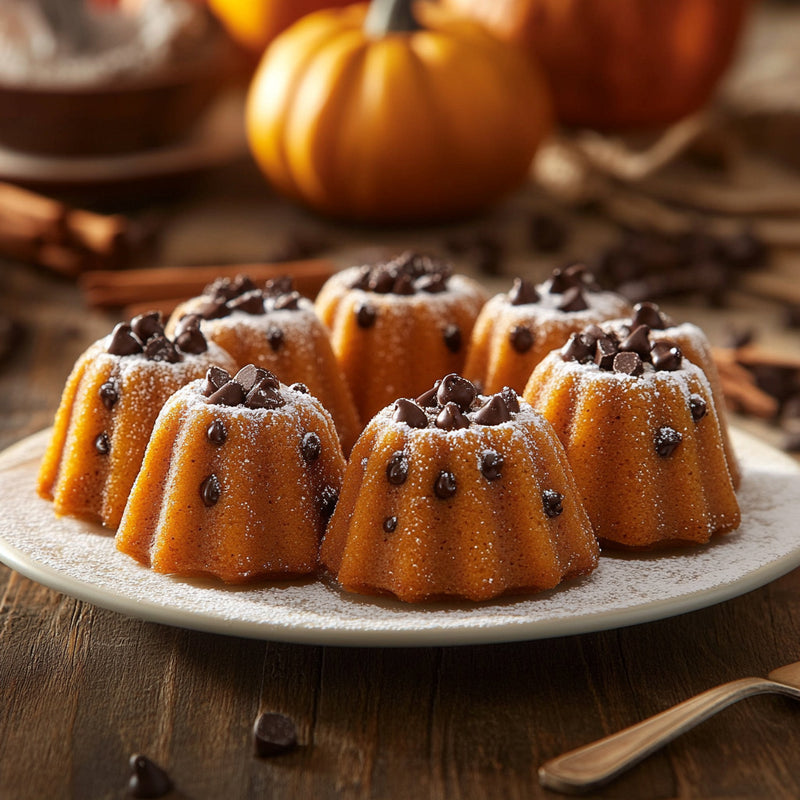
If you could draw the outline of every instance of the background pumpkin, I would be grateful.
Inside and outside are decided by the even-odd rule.
[[[535,149],[551,125],[550,100],[543,80],[522,51],[500,42],[479,25],[427,2],[414,6],[423,29],[413,30],[395,30],[382,35],[376,28],[376,12],[408,11],[409,3],[388,2],[371,6],[369,34],[364,32],[367,5],[317,12],[303,18],[273,41],[254,78],[247,102],[247,128],[252,151],[263,172],[278,190],[327,214],[359,221],[405,221],[455,217],[482,209],[524,181]]]
[[[669,123],[701,108],[708,100],[734,54],[752,0],[490,0],[444,0],[449,7],[480,21],[502,39],[526,45],[533,51],[550,82],[558,119],[569,124],[606,128],[655,126]]]

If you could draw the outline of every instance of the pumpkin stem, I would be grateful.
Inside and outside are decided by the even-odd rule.
[[[421,26],[415,18],[411,8],[413,0],[371,0],[364,26],[365,33],[372,38],[381,38],[391,33],[410,32],[421,29]]]

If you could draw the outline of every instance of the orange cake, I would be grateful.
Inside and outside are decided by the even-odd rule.
[[[274,374],[249,364],[232,377],[224,370],[212,368],[204,379],[192,382],[171,397],[159,416],[115,539],[118,549],[159,572],[188,576],[213,576],[230,584],[261,578],[286,578],[316,571],[319,543],[339,494],[345,463],[332,419],[321,403],[303,388],[282,385]]]
[[[727,461],[734,486],[737,489],[741,481],[740,469],[730,440],[725,409],[725,403],[718,372],[712,353],[711,346],[704,332],[697,326],[691,323],[676,323],[654,303],[646,302],[635,305],[632,317],[614,321],[601,325],[604,330],[613,331],[619,339],[623,339],[642,324],[648,327],[651,341],[671,341],[678,345],[684,357],[697,366],[704,372],[709,382],[714,400]]]
[[[234,369],[234,362],[222,348],[205,340],[195,321],[189,320],[178,328],[174,340],[166,338],[159,314],[154,312],[117,325],[111,334],[93,344],[78,359],[66,384],[55,420],[53,435],[41,465],[37,487],[40,496],[54,501],[56,512],[100,522],[113,529],[117,526],[140,465],[157,414],[168,397],[181,386],[203,375],[212,364]]]
[[[321,562],[345,590],[367,594],[389,594],[409,603],[448,597],[478,600],[549,589],[566,579],[590,572],[597,564],[598,548],[563,450],[548,423],[509,388],[490,397],[478,395],[472,383],[451,373],[415,401],[399,399],[372,419],[354,448],[345,477],[341,499],[332,518],[321,549]]]
[[[485,298],[482,286],[467,277],[453,274],[449,265],[440,260],[407,252],[388,262],[344,270],[330,278],[323,287],[316,301],[317,312],[330,331],[334,351],[352,391],[362,420],[367,420],[398,396],[414,396],[425,390],[441,375],[462,370],[472,327]]]
[[[479,383],[486,392],[497,392],[506,384],[521,392],[536,365],[552,350],[563,345],[571,333],[580,331],[590,324],[629,315],[632,309],[623,297],[612,292],[601,291],[582,265],[576,264],[562,270],[556,269],[548,280],[538,285],[516,278],[510,292],[496,295],[486,303],[473,329],[464,372],[467,377]]]
[[[562,350],[550,353],[532,373],[524,397],[549,420],[564,445],[592,525],[601,544],[629,548],[639,548],[707,542],[714,535],[737,528],[741,516],[730,476],[711,388],[702,370],[682,356],[679,346],[666,340],[652,342],[644,325],[623,339],[592,325],[580,334],[573,334]]]
[[[167,327],[169,333],[186,315],[197,314],[201,319],[201,329],[209,341],[214,341],[229,352],[239,367],[251,363],[275,373],[285,383],[304,383],[313,395],[320,399],[334,419],[344,451],[348,453],[362,428],[351,395],[332,350],[328,332],[314,312],[313,303],[293,290],[291,278],[286,277],[270,281],[260,290],[246,275],[232,279],[222,278],[207,286],[203,294],[182,304],[173,312]]]

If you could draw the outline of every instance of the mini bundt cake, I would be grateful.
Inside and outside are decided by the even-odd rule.
[[[587,512],[601,544],[629,548],[642,548],[708,542],[712,536],[738,527],[740,515],[721,438],[721,432],[709,383],[701,369],[684,358],[677,344],[665,340],[652,342],[644,325],[622,340],[594,325],[573,336],[561,350],[550,353],[532,373],[524,397],[546,417],[565,446]]]
[[[115,539],[118,549],[158,572],[189,576],[213,576],[231,584],[261,578],[285,578],[312,573],[317,569],[319,543],[337,499],[346,465],[332,419],[320,402],[303,387],[282,385],[274,374],[249,364],[232,377],[226,371],[212,367],[205,378],[191,383],[170,397],[159,416]]]
[[[710,385],[715,404],[727,461],[734,487],[738,488],[741,481],[741,473],[729,435],[724,397],[716,364],[712,354],[711,346],[704,332],[696,325],[685,322],[677,324],[654,303],[644,302],[636,305],[630,318],[608,322],[599,326],[608,331],[613,331],[620,340],[624,339],[638,327],[645,324],[648,328],[651,341],[670,341],[678,345],[684,357],[703,371]]]
[[[333,416],[344,451],[348,453],[360,432],[361,426],[351,394],[333,353],[328,332],[315,313],[313,303],[294,291],[291,278],[285,277],[269,281],[261,290],[245,275],[234,279],[220,278],[205,288],[203,294],[178,306],[171,316],[167,328],[168,334],[184,317],[197,314],[201,319],[200,327],[208,340],[215,342],[229,352],[239,367],[251,363],[275,373],[285,383],[303,382]]]
[[[509,292],[496,295],[485,304],[473,329],[464,372],[468,378],[479,383],[485,392],[495,392],[507,385],[522,393],[534,367],[551,351],[562,346],[573,332],[579,332],[588,325],[631,314],[631,307],[623,297],[612,292],[602,291],[580,263],[562,269],[556,269],[548,280],[538,285],[516,278]]]
[[[416,396],[432,384],[437,377],[452,372],[461,372],[472,327],[485,298],[484,290],[478,283],[464,276],[453,274],[447,262],[407,252],[393,260],[371,266],[353,267],[336,274],[325,283],[316,301],[317,313],[330,330],[334,351],[351,389],[362,420],[367,420],[398,396]]]
[[[178,328],[174,341],[165,336],[160,315],[154,312],[117,325],[112,333],[90,346],[78,359],[67,381],[55,419],[53,434],[40,469],[37,488],[40,496],[54,501],[56,513],[98,521],[113,529],[117,526],[140,465],[158,412],[171,394],[187,383],[204,375],[211,365],[234,369],[234,362],[222,348],[207,341],[192,320]]]
[[[346,591],[368,594],[388,594],[410,603],[451,597],[480,601],[506,594],[520,594],[553,588],[565,579],[591,572],[597,564],[598,546],[582,504],[563,449],[548,423],[509,388],[490,397],[478,395],[473,383],[451,373],[415,401],[400,398],[371,420],[354,448],[338,504],[322,544],[320,561]]]

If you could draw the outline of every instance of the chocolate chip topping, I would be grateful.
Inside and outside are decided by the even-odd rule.
[[[207,398],[207,403],[212,404],[231,406],[237,406],[243,404],[246,394],[242,386],[233,380],[230,380]]]
[[[517,325],[509,332],[509,340],[514,350],[519,353],[524,353],[531,349],[534,342],[534,335],[528,327],[523,325]]]
[[[122,356],[132,355],[141,353],[143,349],[140,341],[133,333],[131,326],[126,323],[118,323],[115,327],[112,332],[111,340],[106,351],[111,355]]]
[[[286,402],[280,392],[280,384],[276,376],[267,370],[253,365],[247,365],[240,370],[233,379],[226,371],[214,366],[208,370],[203,390],[207,403],[230,406],[243,406],[253,409],[273,409],[283,406]]]
[[[561,301],[557,306],[558,310],[564,312],[576,312],[586,310],[589,306],[584,295],[582,287],[575,286],[566,290]]]
[[[704,398],[698,394],[692,394],[689,399],[689,405],[692,417],[695,422],[697,422],[705,416],[707,412],[707,404]]]
[[[112,332],[107,351],[110,355],[125,356],[143,353],[148,360],[170,363],[177,363],[183,360],[176,344],[165,336],[160,312],[151,312],[134,318],[131,324],[123,323],[117,324]],[[184,341],[185,347],[179,348],[188,354],[197,354],[208,349],[205,340],[199,328],[195,328],[193,333],[186,337]]]
[[[208,349],[206,340],[200,329],[201,317],[197,314],[190,314],[181,318],[176,327],[175,336],[175,345],[182,351],[186,353],[197,355],[204,352]]]
[[[652,363],[655,369],[661,371],[673,371],[681,369],[682,359],[682,352],[677,344],[670,341],[665,340],[660,342],[656,342],[651,349],[651,355]]]
[[[476,412],[473,418],[475,423],[489,426],[498,425],[511,419],[511,415],[504,399],[501,394],[495,394]]]
[[[259,383],[264,380],[270,378],[270,382],[273,388],[278,388],[279,384],[274,375],[264,368],[258,367],[253,364],[248,364],[239,370],[233,378],[233,380],[240,384],[245,392],[248,393]]]
[[[153,336],[164,336],[164,328],[161,313],[157,311],[153,311],[147,313],[138,315],[131,320],[131,330],[141,342],[145,342]]]
[[[446,346],[451,352],[456,353],[460,351],[462,344],[462,337],[460,329],[456,324],[448,324],[443,331],[443,339]]]
[[[216,300],[227,301],[242,295],[257,288],[253,281],[246,275],[240,274],[232,278],[224,277],[217,278],[203,290],[203,295]]]
[[[270,372],[270,377],[263,379],[258,383],[248,392],[244,402],[245,406],[252,409],[275,409],[283,406],[286,402],[281,395],[278,388],[274,387],[272,378],[274,378]]]
[[[456,494],[456,479],[452,472],[444,471],[440,471],[434,483],[434,492],[437,497],[441,499],[448,499]]]
[[[276,352],[281,348],[284,342],[284,334],[279,328],[272,326],[267,332],[266,337],[273,351]]]
[[[118,401],[119,397],[118,389],[116,384],[112,379],[102,384],[99,389],[99,396],[106,409],[110,411]]]
[[[638,354],[634,352],[620,352],[614,358],[612,368],[615,373],[626,374],[635,377],[641,376],[644,372],[644,368],[642,360]]]
[[[424,428],[428,427],[428,418],[422,408],[414,402],[404,398],[400,398],[395,403],[395,410],[393,416],[394,422],[401,422],[406,424],[413,428]]]
[[[656,451],[659,456],[665,458],[670,456],[682,441],[682,434],[673,428],[668,426],[663,426],[658,429],[655,436],[654,441]]]
[[[206,320],[222,318],[236,311],[256,315],[264,314],[274,310],[298,310],[300,295],[293,289],[291,276],[283,276],[267,281],[263,290],[258,288],[248,276],[240,275],[233,279],[225,278],[218,279],[205,288],[203,295],[207,301],[197,310],[201,317]]]
[[[634,313],[631,322],[631,328],[632,330],[641,325],[645,325],[652,330],[662,330],[670,327],[671,321],[659,308],[655,303],[649,302],[642,302],[634,305]]]
[[[437,399],[439,404],[443,406],[451,402],[455,403],[461,411],[465,412],[469,409],[477,394],[477,390],[471,382],[455,373],[450,373],[442,379],[437,391]]]
[[[469,427],[470,423],[468,419],[462,412],[458,405],[454,402],[447,402],[437,416],[435,421],[436,427],[445,430],[455,430]]]
[[[203,480],[199,488],[201,498],[205,506],[210,507],[217,503],[221,495],[221,485],[216,475],[212,473]]]
[[[131,772],[128,783],[128,794],[136,798],[158,798],[164,796],[172,790],[173,784],[166,771],[142,754],[132,754],[129,760],[129,764]]]
[[[601,369],[610,370],[613,368],[613,362],[617,352],[617,343],[607,336],[604,336],[597,339],[596,343],[594,361]]]
[[[253,730],[253,738],[255,753],[259,758],[272,757],[289,752],[297,746],[297,732],[294,722],[288,717],[282,714],[273,712],[267,712],[261,714],[256,720]]]
[[[110,451],[110,441],[107,432],[102,432],[94,439],[94,446],[96,451],[101,455],[107,455]]]
[[[513,282],[512,287],[508,294],[508,298],[511,305],[517,306],[532,303],[539,301],[540,296],[535,286],[532,282],[516,277]]]
[[[501,396],[505,402],[507,409],[512,413],[519,413],[520,409],[518,394],[512,387],[504,386],[500,393]]]
[[[273,306],[274,310],[298,310],[299,307],[300,295],[297,291],[290,291],[275,298]]]
[[[432,388],[426,391],[416,398],[416,403],[424,408],[429,407],[436,407],[438,404],[437,395],[441,380],[437,380]]]
[[[331,517],[335,510],[339,498],[339,494],[338,490],[330,486],[325,486],[321,492],[320,501],[320,512],[323,519],[327,519]]]
[[[312,462],[317,460],[321,454],[321,441],[318,435],[314,432],[308,432],[304,434],[301,443],[301,455],[306,462]]]
[[[307,394],[309,393],[309,390],[305,383],[297,382],[292,384],[291,384],[289,388],[300,393]]]
[[[396,516],[389,516],[384,519],[383,525],[383,530],[387,533],[391,533],[395,531],[397,526],[398,521]]]
[[[551,294],[561,294],[572,288],[575,288],[578,284],[574,274],[556,267],[553,271],[549,280],[548,292]]]
[[[372,306],[366,303],[360,303],[355,309],[356,318],[358,326],[365,329],[372,327],[375,323],[377,316],[377,310]]]
[[[226,305],[230,312],[239,311],[249,314],[255,315],[264,313],[264,295],[260,290],[254,289],[228,301]]]
[[[480,471],[486,480],[491,481],[498,480],[501,476],[501,472],[504,461],[503,456],[492,450],[486,450],[482,455],[480,465]]]
[[[401,451],[396,451],[391,457],[387,465],[386,470],[387,479],[391,485],[402,485],[407,479],[409,468],[409,464],[407,456]]]
[[[225,443],[227,439],[227,431],[224,424],[221,420],[214,420],[209,426],[207,430],[207,439],[213,444],[219,446]]]
[[[545,514],[549,518],[553,518],[561,514],[563,511],[562,501],[564,496],[555,490],[549,489],[542,490],[542,501]]]
[[[593,359],[595,350],[596,341],[589,333],[572,333],[561,351],[561,356],[563,361],[576,361],[579,363],[587,363]]]
[[[621,341],[618,348],[620,352],[632,352],[637,354],[643,360],[649,360],[651,347],[649,336],[649,328],[644,325],[640,325],[633,330],[626,338]]]
[[[144,354],[146,358],[153,361],[169,363],[179,363],[182,359],[175,346],[168,338],[162,335],[155,335],[149,339],[144,346]]]
[[[230,375],[222,368],[216,366],[212,366],[206,371],[205,384],[202,391],[204,395],[208,397],[230,380]]]
[[[388,261],[361,267],[350,287],[382,294],[412,295],[418,291],[434,293],[446,290],[447,281],[452,273],[450,265],[440,259],[412,252],[406,252],[395,258]]]

